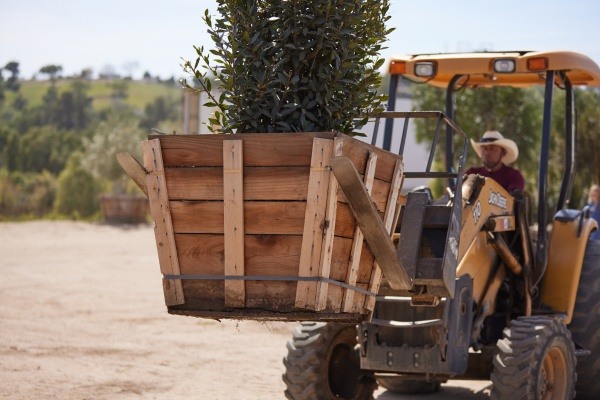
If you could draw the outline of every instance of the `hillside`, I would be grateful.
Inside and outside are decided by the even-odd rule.
[[[121,101],[137,110],[143,110],[146,104],[150,103],[160,96],[166,97],[172,100],[177,100],[181,95],[181,89],[178,83],[173,86],[166,83],[126,80],[93,80],[85,82],[89,85],[89,96],[93,98],[92,106],[96,112],[113,106],[116,102]],[[35,106],[42,103],[42,99],[52,82],[46,80],[44,81],[21,81],[20,93],[27,101],[30,106]],[[73,82],[73,79],[61,79],[56,82],[59,93],[69,89]],[[111,95],[116,91],[115,84],[125,88],[126,97],[122,100],[113,98]],[[15,93],[6,90],[7,100],[11,103]]]

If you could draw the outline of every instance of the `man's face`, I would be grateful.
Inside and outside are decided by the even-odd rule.
[[[504,154],[504,149],[500,146],[489,144],[491,145],[483,145],[480,147],[481,151],[481,159],[484,166],[489,169],[492,170],[499,168],[501,165],[501,160]]]

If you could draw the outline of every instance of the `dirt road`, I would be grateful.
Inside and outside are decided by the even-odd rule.
[[[283,399],[282,361],[293,324],[225,321],[221,322],[168,315],[164,306],[160,276],[152,228],[148,226],[118,227],[88,223],[35,221],[22,223],[0,223],[0,399],[153,399],[260,400]],[[438,394],[426,399],[488,399],[489,382],[451,382]],[[376,396],[378,400],[409,399],[379,389]]]

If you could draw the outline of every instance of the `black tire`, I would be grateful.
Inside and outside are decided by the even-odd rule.
[[[304,322],[293,330],[293,338],[287,343],[288,353],[283,361],[286,369],[283,379],[287,388],[284,395],[290,400],[332,400],[336,399],[353,400],[372,400],[377,384],[372,374],[360,369],[360,360],[357,345],[357,329],[355,325],[309,322]]]
[[[576,399],[600,399],[600,268],[600,241],[589,240],[587,245],[572,319],[568,327],[571,332],[573,341],[584,349],[589,350],[591,354],[578,359],[577,371],[578,377],[576,388]]]
[[[428,394],[438,392],[440,389],[441,383],[438,381],[433,381],[429,382],[422,380],[406,379],[405,377],[397,376],[375,376],[379,385],[391,392],[399,394]]]
[[[496,343],[498,352],[494,358],[494,370],[491,376],[493,386],[491,394],[491,399],[502,400],[534,399],[555,400],[573,399],[575,393],[576,371],[576,359],[574,353],[574,347],[569,330],[561,320],[549,317],[534,316],[530,317],[521,317],[512,321],[509,327],[504,329],[503,338]]]

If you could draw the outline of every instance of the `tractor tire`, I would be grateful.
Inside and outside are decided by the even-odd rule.
[[[538,316],[520,317],[512,321],[509,327],[504,329],[502,338],[497,342],[497,353],[493,359],[494,369],[491,378],[493,384],[491,398],[497,400],[537,399],[552,400],[573,399],[575,394],[576,369],[576,362],[574,346],[569,331],[563,322],[555,318]]]
[[[438,392],[442,384],[438,381],[431,381],[408,379],[398,376],[376,376],[377,381],[382,387],[391,392],[399,394],[428,394]]]
[[[577,372],[578,378],[576,385],[576,399],[600,399],[600,277],[600,241],[589,240],[587,245],[572,319],[568,327],[571,332],[573,341],[592,354],[578,358]]]
[[[293,338],[287,344],[288,354],[283,360],[286,370],[283,376],[283,380],[286,385],[285,397],[290,400],[340,400],[372,400],[377,384],[372,374],[360,369],[360,360],[357,345],[357,326],[353,325],[315,322],[304,322],[293,330]]]

